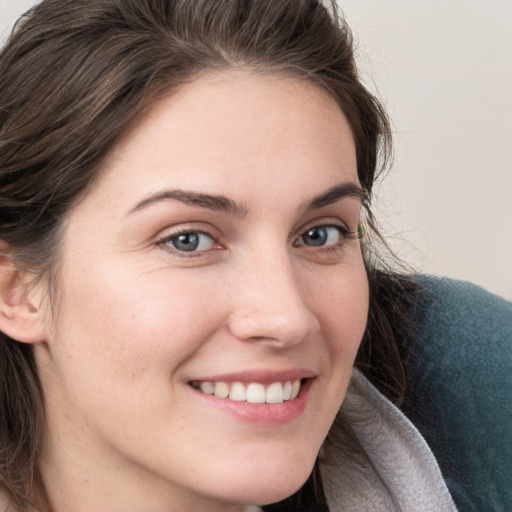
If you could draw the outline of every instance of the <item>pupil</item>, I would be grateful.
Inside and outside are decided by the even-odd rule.
[[[173,244],[176,249],[184,251],[193,251],[198,247],[199,243],[199,238],[198,234],[192,233],[186,233],[178,236],[173,240]]]
[[[305,236],[306,240],[305,240],[309,245],[318,246],[324,245],[327,239],[327,233],[325,229],[321,228],[313,228],[308,230]]]

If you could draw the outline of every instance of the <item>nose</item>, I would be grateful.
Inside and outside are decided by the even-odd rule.
[[[318,318],[308,306],[306,299],[306,290],[294,271],[292,263],[287,255],[274,256],[269,254],[262,255],[245,264],[243,269],[238,272],[232,290],[235,304],[229,317],[228,326],[232,335],[241,340],[250,341],[264,341],[283,347],[300,343],[320,330]]]

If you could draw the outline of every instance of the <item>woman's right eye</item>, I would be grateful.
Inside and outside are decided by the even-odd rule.
[[[160,242],[163,245],[171,249],[171,250],[186,253],[190,253],[209,250],[215,247],[215,241],[207,234],[199,231],[185,231],[167,237]]]

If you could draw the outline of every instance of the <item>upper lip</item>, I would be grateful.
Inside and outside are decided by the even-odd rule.
[[[282,382],[305,379],[315,377],[316,373],[312,370],[301,368],[289,369],[276,371],[267,369],[242,371],[233,372],[203,376],[190,380],[198,382],[235,382],[248,383],[255,382],[263,384],[269,384],[275,382]]]

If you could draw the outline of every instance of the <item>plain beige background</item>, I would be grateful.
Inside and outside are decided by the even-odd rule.
[[[393,120],[395,136],[395,163],[378,196],[377,214],[392,245],[401,257],[420,271],[468,279],[512,300],[512,61],[512,0],[340,0],[340,5],[354,32],[358,46],[357,54],[365,83],[383,99]],[[16,17],[36,2],[32,0],[0,0],[0,39],[5,39]]]

